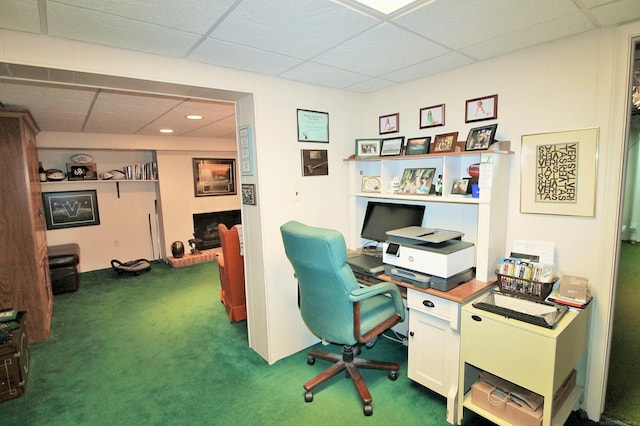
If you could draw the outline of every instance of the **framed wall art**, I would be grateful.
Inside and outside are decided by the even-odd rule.
[[[401,137],[396,137],[392,138],[382,139],[381,143],[381,147],[380,156],[394,156],[402,154],[402,151],[404,143],[405,137],[403,136]]]
[[[383,134],[399,132],[399,113],[392,114],[379,117],[379,134]]]
[[[475,128],[470,130],[467,139],[465,147],[465,151],[484,150],[488,149],[490,145],[494,142],[494,138],[497,127],[497,124],[489,125]]]
[[[494,95],[472,99],[466,101],[465,116],[465,123],[492,119],[497,119],[498,103],[498,94]]]
[[[327,150],[315,150],[305,149],[301,150],[302,162],[302,176],[317,176],[328,175],[328,163]]]
[[[329,143],[329,113],[302,109],[297,109],[297,125],[298,141],[303,142],[316,142]]]
[[[458,132],[453,132],[449,133],[436,135],[433,141],[429,150],[430,153],[451,152],[455,150],[456,145],[458,136]]]
[[[440,104],[442,105],[437,105],[420,109],[420,128],[426,128],[439,126],[443,126],[445,123],[445,104]]]
[[[194,191],[196,197],[228,195],[236,195],[235,159],[221,159],[193,158]]]
[[[520,209],[521,213],[530,213],[592,217],[595,213],[595,202],[597,182],[597,174],[598,128],[581,129],[539,134],[523,135],[521,153],[521,192]]]
[[[255,184],[242,184],[241,187],[242,203],[248,205],[257,205],[256,198],[256,188]]]
[[[454,179],[453,182],[451,190],[451,194],[454,195],[467,195],[470,188],[469,185],[470,179],[468,178],[463,178],[461,179]]]
[[[46,229],[51,230],[87,226],[100,225],[100,220],[96,190],[84,190],[80,191],[48,192],[42,193],[45,215]]]
[[[241,174],[245,176],[252,176],[254,173],[253,145],[252,141],[251,126],[246,124],[238,129],[239,145],[239,153]]]
[[[429,137],[413,138],[408,139],[405,148],[405,155],[409,155],[426,154],[429,152],[429,146],[431,142],[431,136],[427,136]]]
[[[377,138],[371,139],[356,139],[356,145],[355,149],[356,151],[355,155],[359,158],[374,157],[379,157],[381,148],[381,139]]]

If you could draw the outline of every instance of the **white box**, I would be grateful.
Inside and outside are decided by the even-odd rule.
[[[409,246],[405,245],[400,245],[397,255],[387,253],[388,242],[383,243],[383,263],[392,265],[430,275],[446,278],[452,276],[475,266],[475,248],[473,244],[455,240],[446,243],[418,248],[414,245]]]

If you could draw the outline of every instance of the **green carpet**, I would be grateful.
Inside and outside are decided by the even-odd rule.
[[[620,254],[615,303],[613,330],[605,407],[604,413],[607,417],[621,420],[631,425],[640,425],[640,364],[637,357],[640,352],[640,311],[638,307],[640,300],[640,285],[638,279],[640,275],[640,244],[631,244],[623,241]]]
[[[79,291],[56,296],[50,340],[31,345],[31,366],[26,396],[0,404],[0,425],[353,425],[364,424],[445,425],[445,398],[409,380],[406,376],[406,347],[382,338],[373,349],[363,351],[363,357],[400,362],[400,378],[394,382],[389,380],[384,372],[366,370],[362,372],[373,396],[374,415],[366,418],[362,412],[362,406],[351,381],[339,375],[317,389],[312,403],[304,403],[302,383],[323,369],[328,364],[319,359],[313,367],[306,364],[306,351],[301,351],[270,366],[252,350],[248,348],[246,322],[230,323],[219,299],[219,278],[216,264],[212,262],[173,269],[163,263],[154,263],[151,271],[138,277],[128,276],[119,277],[111,270],[82,273]],[[490,424],[470,413],[465,413],[464,425]],[[331,346],[337,353],[341,349]]]

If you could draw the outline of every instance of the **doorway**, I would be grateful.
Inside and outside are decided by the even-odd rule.
[[[640,323],[640,312],[637,308],[640,298],[640,287],[637,278],[640,274],[640,234],[638,230],[640,223],[640,157],[640,42],[636,40],[633,59],[631,63],[631,84],[629,88],[632,100],[628,112],[629,124],[626,130],[626,149],[625,153],[626,175],[623,193],[622,219],[620,237],[620,245],[617,262],[618,271],[615,286],[614,307],[604,413],[605,417],[634,425],[640,424],[640,407],[637,403],[640,399],[640,381],[635,379],[640,376],[640,365],[637,361],[637,357],[640,352],[640,333],[637,328]]]

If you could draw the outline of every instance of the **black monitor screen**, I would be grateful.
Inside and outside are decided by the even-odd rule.
[[[413,205],[397,204],[377,202],[369,202],[367,208],[364,219],[361,235],[362,238],[380,242],[387,241],[386,231],[403,228],[411,226],[421,226],[423,219],[425,209],[425,205]]]

